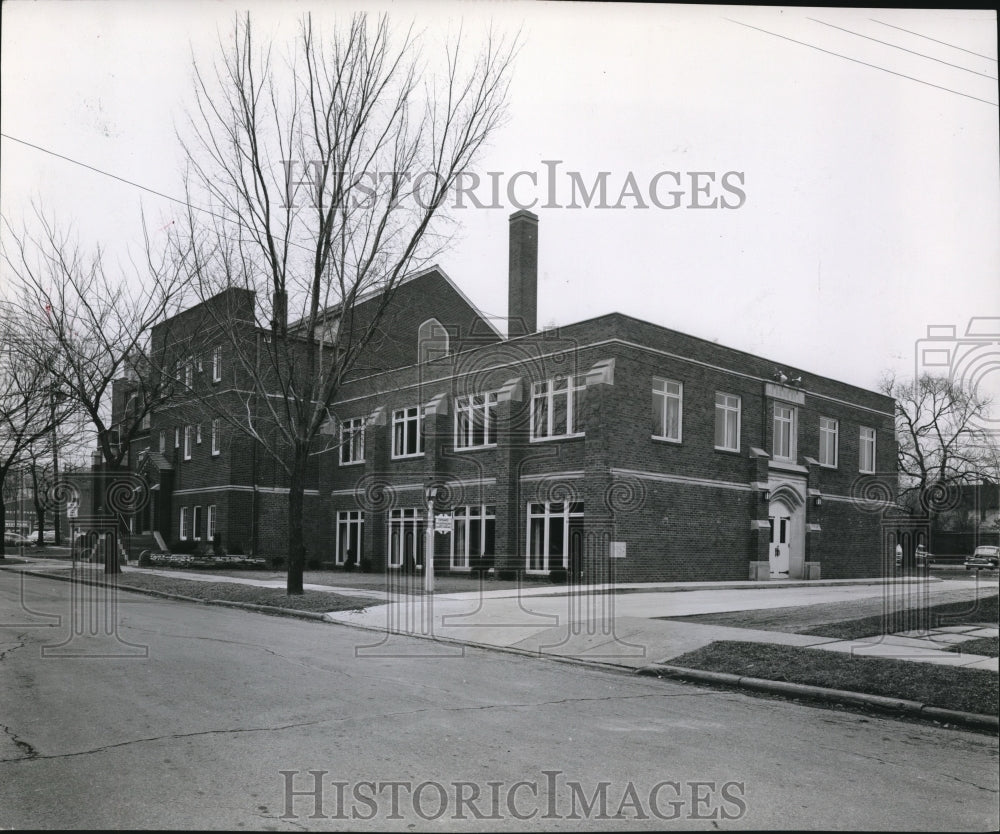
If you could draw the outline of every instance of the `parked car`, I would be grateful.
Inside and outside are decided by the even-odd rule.
[[[43,542],[48,543],[54,543],[55,539],[55,530],[43,530]],[[32,539],[35,542],[37,542],[38,532],[39,531],[35,530],[28,534],[28,538]]]
[[[4,534],[4,541],[6,546],[30,546],[34,545],[36,540],[23,535],[14,531],[7,530]]]
[[[996,569],[1000,564],[1000,547],[996,546],[983,545],[975,548],[974,553],[965,559],[966,570],[988,568]]]

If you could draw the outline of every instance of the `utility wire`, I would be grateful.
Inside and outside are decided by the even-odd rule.
[[[921,53],[906,48],[892,43],[887,42],[820,20],[812,18],[806,18],[814,22],[884,45],[955,68],[993,80],[998,80],[997,77],[986,74]]]
[[[168,195],[101,169],[30,142],[26,141],[5,133],[0,132],[2,137],[58,158],[110,178],[178,204],[209,215],[225,222],[234,223],[244,228],[249,228],[239,221],[216,213],[210,210],[193,205],[184,200]],[[306,251],[312,251],[307,247],[289,240],[289,245],[298,247]]]
[[[870,20],[881,25],[900,30],[914,35],[967,53],[997,63],[997,59],[990,56],[980,54],[956,45],[935,39],[898,26],[873,19]]]
[[[732,19],[724,18],[730,22],[749,28],[801,45],[859,64],[938,89],[987,104],[994,107],[998,107],[997,103],[920,79],[854,58],[831,51],[818,46]]]

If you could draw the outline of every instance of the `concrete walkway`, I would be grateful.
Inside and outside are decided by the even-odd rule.
[[[305,589],[370,600],[371,604],[360,610],[328,612],[323,619],[383,633],[379,639],[359,640],[359,649],[391,655],[398,651],[413,655],[412,643],[394,639],[396,635],[409,635],[460,643],[517,650],[535,654],[595,661],[638,668],[654,663],[663,663],[719,640],[760,642],[998,672],[998,659],[945,650],[951,644],[999,634],[996,624],[975,622],[929,630],[853,640],[697,623],[669,618],[709,613],[757,610],[891,596],[912,598],[922,605],[931,605],[944,594],[961,590],[969,600],[996,590],[997,581],[919,579],[891,581],[871,580],[624,584],[611,593],[603,587],[588,587],[585,593],[574,593],[568,586],[535,584],[492,588],[489,581],[476,590],[431,595],[395,593],[344,585],[306,584]],[[225,582],[274,588],[284,587],[285,580],[152,569],[125,567],[123,585],[131,571],[204,582]],[[66,561],[37,559],[35,568],[68,568]],[[419,651],[432,652],[427,644]]]

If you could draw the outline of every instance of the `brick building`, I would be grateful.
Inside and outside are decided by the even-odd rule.
[[[510,217],[509,336],[505,339],[439,268],[432,268],[403,282],[392,299],[382,337],[371,345],[342,389],[311,471],[305,499],[308,557],[343,563],[349,556],[375,568],[423,567],[428,487],[436,487],[435,513],[452,516],[451,532],[434,534],[435,570],[467,571],[484,557],[498,567],[546,577],[551,570],[585,570],[593,579],[607,575],[612,565],[619,581],[873,576],[882,570],[882,521],[878,508],[896,499],[893,401],[885,396],[616,313],[541,332],[537,328],[537,217],[523,210]],[[285,548],[287,487],[276,465],[250,440],[188,398],[181,397],[152,415],[149,432],[134,444],[129,458],[156,498],[135,520],[136,533],[157,529],[165,540],[210,540],[217,533],[228,550],[280,555]],[[221,314],[247,319],[247,345],[269,336],[251,325],[253,294],[231,290],[183,313],[188,331],[200,333],[202,347],[178,361],[177,370],[194,392],[211,390],[216,407],[247,408],[239,390],[239,365],[221,342],[213,344],[212,317]],[[355,325],[375,299],[360,303]],[[340,326],[336,309],[326,323]]]

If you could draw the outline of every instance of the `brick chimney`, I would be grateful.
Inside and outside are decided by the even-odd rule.
[[[519,210],[509,217],[509,289],[508,312],[508,338],[537,332],[537,274],[538,252],[538,216],[529,211]]]

